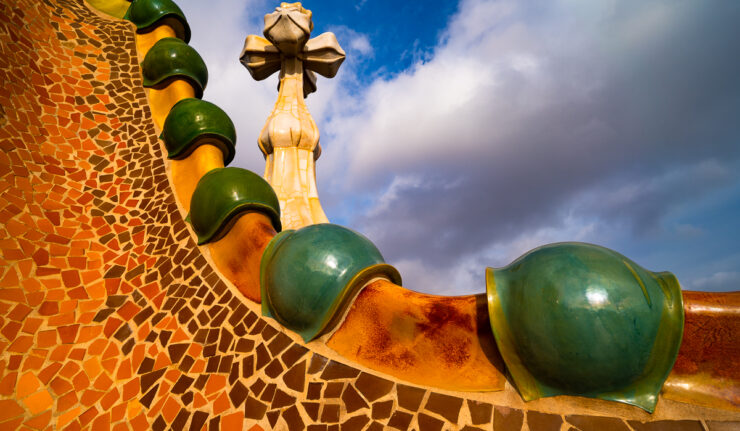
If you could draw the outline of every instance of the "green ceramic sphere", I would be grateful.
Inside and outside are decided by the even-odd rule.
[[[224,164],[228,165],[233,159],[235,153],[236,131],[233,123],[226,113],[215,104],[195,98],[186,98],[176,103],[170,111],[163,126],[162,138],[168,151],[168,158],[173,159],[183,159],[190,155],[194,149],[203,144],[211,144],[220,148],[224,157]]]
[[[162,23],[167,23],[175,30],[177,37],[187,43],[189,42],[191,35],[190,27],[181,9],[172,0],[133,0],[124,18],[133,22],[136,26],[138,32],[146,32],[151,30]]]
[[[214,169],[205,174],[199,181],[191,199],[190,216],[190,221],[198,237],[198,245],[216,241],[226,234],[238,217],[246,212],[251,211],[261,212],[269,217],[276,231],[281,230],[279,201],[272,187],[260,176],[245,169],[232,167]]]
[[[142,64],[143,82],[144,86],[156,88],[167,84],[170,80],[178,77],[188,80],[193,86],[197,98],[201,98],[208,80],[208,74],[207,67],[197,51],[178,38],[169,37],[158,40],[147,53]]]
[[[526,254],[508,266],[500,269],[489,269],[487,273],[489,310],[492,327],[500,350],[516,384],[525,399],[564,394],[594,397],[625,402],[652,411],[657,401],[657,396],[675,361],[681,341],[683,326],[683,308],[680,287],[673,274],[649,272],[617,252],[595,245],[579,243],[561,243],[540,247]]]
[[[370,240],[353,230],[334,224],[318,224],[308,226],[296,231],[292,230],[285,231],[273,238],[263,254],[260,270],[262,306],[263,314],[274,318],[284,326],[298,333],[307,342],[330,330],[338,321],[358,290],[368,281],[380,276],[400,284],[400,276],[393,266],[385,264],[382,255]]]

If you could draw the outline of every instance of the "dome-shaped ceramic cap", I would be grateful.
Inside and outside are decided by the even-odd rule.
[[[602,247],[580,243],[562,243],[544,246],[531,251],[505,268],[487,270],[487,290],[490,322],[501,354],[522,397],[526,400],[558,395],[575,395],[622,402],[638,406],[652,413],[663,384],[675,362],[682,337],[684,316],[680,286],[672,274],[647,271],[620,254]]]
[[[188,43],[190,39],[191,33],[188,23],[182,10],[172,0],[133,0],[123,19],[133,21],[139,32],[146,32],[161,24],[169,24],[175,31],[177,37]]]
[[[197,98],[201,98],[208,79],[208,72],[204,62],[197,51],[178,38],[169,37],[158,40],[147,53],[142,64],[143,81],[144,87],[156,87],[167,84],[170,80],[179,77],[188,80],[193,86]]]
[[[241,214],[250,211],[261,212],[270,218],[276,231],[281,230],[279,201],[272,187],[260,176],[245,169],[232,167],[214,169],[205,174],[198,183],[192,197],[189,217],[194,230],[198,237],[198,245],[218,240],[228,232]]]
[[[233,159],[235,153],[236,131],[233,123],[226,113],[215,104],[195,98],[186,98],[176,103],[169,112],[163,126],[162,138],[168,151],[168,158],[173,159],[182,159],[188,156],[196,148],[201,145],[208,144],[216,146],[221,149],[224,159],[224,164],[228,165]]]
[[[336,325],[357,292],[369,281],[376,278],[383,278],[401,285],[401,278],[395,268],[384,263],[383,257],[370,240],[358,233],[344,227],[332,224],[318,224],[304,227],[297,231],[287,230],[273,238],[263,253],[260,272],[262,307],[263,314],[275,318],[278,322],[302,336],[305,341],[309,341],[332,329]]]

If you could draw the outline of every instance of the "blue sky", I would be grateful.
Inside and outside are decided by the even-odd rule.
[[[317,164],[319,195],[330,220],[362,232],[376,244],[387,260],[401,271],[407,289],[450,295],[484,292],[484,267],[505,265],[533,247],[557,241],[582,241],[600,244],[623,253],[649,270],[674,272],[686,290],[740,290],[740,25],[740,1],[593,1],[589,0],[417,2],[363,0],[355,2],[304,2],[314,15],[314,36],[332,30],[348,55],[337,76],[330,80],[319,77],[318,88],[306,101],[320,128],[323,153]],[[178,0],[192,27],[192,44],[204,58],[211,74],[204,98],[224,108],[238,127],[236,164],[262,174],[265,164],[255,142],[275,100],[277,75],[257,83],[237,60],[246,34],[262,34],[262,18],[280,3],[255,0]]]

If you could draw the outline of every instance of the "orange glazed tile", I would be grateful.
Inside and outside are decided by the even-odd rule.
[[[238,412],[222,417],[221,422],[221,429],[226,430],[241,430],[243,422],[244,417],[244,413],[240,412]]]
[[[21,323],[11,321],[4,326],[0,332],[10,341],[14,340],[21,328]]]
[[[88,377],[92,379],[98,376],[102,372],[102,368],[100,362],[100,361],[97,357],[93,357],[83,363],[83,367]]]
[[[64,395],[75,388],[72,385],[61,377],[57,377],[51,381],[49,386],[54,392],[58,396]]]
[[[61,362],[65,361],[69,352],[71,349],[71,345],[61,345],[54,349],[54,350],[49,358],[54,361]]]
[[[211,374],[205,387],[205,395],[207,396],[217,391],[224,389],[226,385],[226,377],[221,375]]]
[[[172,363],[168,355],[162,352],[160,352],[157,356],[154,367],[155,370],[163,368],[168,366],[172,364]]]
[[[76,310],[78,306],[78,301],[74,300],[66,300],[60,302],[60,313],[65,313],[69,312],[76,311]],[[62,292],[61,289],[60,292]]]
[[[41,371],[38,375],[39,380],[43,383],[46,384],[51,380],[62,367],[61,363],[56,362],[48,366]]]
[[[119,398],[119,391],[114,388],[104,396],[101,400],[100,404],[103,409],[107,411]]]
[[[43,319],[33,318],[26,318],[24,322],[22,332],[29,334],[35,334],[38,329],[43,322]]]
[[[169,391],[172,386],[172,384],[165,380],[162,380],[160,386],[158,393],[158,396],[164,396],[164,395],[169,393]]]
[[[39,370],[43,364],[46,359],[41,357],[31,355],[26,357],[24,361],[22,371],[33,370]]]
[[[95,419],[92,424],[91,431],[110,431],[110,413],[106,411]]]
[[[61,342],[64,344],[74,344],[80,324],[73,325],[64,326],[57,328]]]
[[[105,394],[105,392],[93,390],[85,390],[80,398],[80,402],[85,406],[91,406],[100,400]]]
[[[25,353],[30,349],[33,344],[33,337],[29,336],[20,336],[9,346],[8,351],[12,352]]]
[[[86,352],[84,348],[74,348],[76,349],[72,349],[69,355],[69,359],[79,361],[83,359],[84,359],[85,355]]]
[[[108,390],[112,386],[114,382],[104,373],[100,373],[102,374],[94,381],[93,387],[99,390],[104,391]]]
[[[96,340],[88,347],[88,354],[89,354],[93,356],[97,356],[101,355],[108,343],[108,341],[104,339],[101,338]]]
[[[21,399],[35,392],[39,387],[41,383],[35,375],[31,372],[27,372],[21,376],[18,382],[16,390],[16,398]]]
[[[113,333],[120,327],[123,322],[121,320],[111,317],[109,317],[106,322],[104,333],[106,338],[111,338]]]
[[[42,390],[29,396],[23,400],[23,402],[33,416],[43,411],[51,408],[54,402],[51,396],[47,390]]]
[[[116,358],[120,356],[120,352],[118,346],[115,344],[111,342],[108,346],[105,352],[102,357],[105,359],[116,357]]]
[[[5,400],[0,400],[0,423],[20,415],[24,413],[24,410],[16,401],[11,399]]]
[[[89,387],[90,381],[87,375],[84,371],[80,371],[73,379],[73,383],[76,391],[79,392]]]
[[[67,362],[59,372],[60,372],[60,374],[68,379],[72,379],[77,373],[80,369],[79,365],[77,363],[71,362]]]
[[[117,313],[126,321],[129,321],[142,309],[136,305],[132,302],[128,300],[122,307],[118,309]]]
[[[43,413],[24,422],[25,426],[38,430],[40,430],[47,426],[51,420],[52,413],[50,410]]]
[[[201,392],[196,392],[194,395],[193,408],[198,409],[206,405],[209,402],[199,393]]]
[[[79,336],[77,343],[80,344],[85,343],[94,339],[102,334],[102,326],[85,326],[80,329]]]
[[[148,430],[151,428],[148,422],[147,422],[145,414],[141,413],[133,419],[131,420],[130,424],[134,431],[143,431]],[[97,430],[92,430],[95,431]]]
[[[12,429],[18,429],[23,421],[23,417],[19,417],[17,418],[6,422],[0,423],[0,428],[11,430]]]
[[[84,426],[93,420],[98,414],[99,413],[96,407],[93,406],[82,414],[79,418],[80,423],[83,427]]]
[[[17,372],[12,372],[4,376],[0,381],[0,395],[8,396],[12,395],[14,391],[16,386],[16,382],[18,374]]]
[[[119,364],[118,369],[116,376],[116,380],[125,380],[130,378],[132,374],[131,366],[131,362],[130,358],[127,358]]]
[[[56,412],[63,412],[74,406],[78,404],[79,401],[75,391],[73,391],[63,396],[58,398],[56,408]]]
[[[115,358],[111,359],[103,360],[101,364],[103,368],[109,375],[113,375],[118,364],[119,358]]]
[[[79,274],[77,270],[68,270],[66,271],[62,271],[61,274],[65,287],[69,288],[78,286],[81,282]],[[65,256],[67,255],[65,252]]]
[[[166,397],[160,397],[159,401],[150,409],[146,413],[148,417],[152,418],[157,416],[162,408],[165,402],[167,401],[168,397],[164,396]]]
[[[82,408],[78,407],[73,409],[68,412],[61,415],[57,418],[56,427],[57,429],[61,429],[68,424],[77,418]]]
[[[172,398],[168,398],[163,407],[162,411],[162,415],[168,423],[172,423],[180,409],[179,403]]]
[[[17,321],[23,321],[26,317],[32,310],[32,309],[24,304],[17,304],[13,309],[8,315],[9,319]]]
[[[222,392],[220,396],[217,398],[213,404],[213,411],[216,416],[223,412],[229,409],[231,405],[227,396],[225,392]],[[242,414],[244,413],[239,413]]]
[[[264,431],[264,429],[260,426],[257,424],[253,425],[248,431]]]

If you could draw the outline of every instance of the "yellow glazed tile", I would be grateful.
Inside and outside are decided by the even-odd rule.
[[[191,98],[195,96],[195,91],[189,82],[183,79],[175,79],[162,89],[158,89],[152,88],[148,89],[149,102],[153,118],[157,127],[161,130],[165,120],[171,109],[176,103],[185,98]]]
[[[192,195],[198,182],[203,175],[213,169],[224,167],[223,160],[223,155],[220,149],[212,145],[205,144],[198,147],[186,158],[181,160],[172,160],[171,166],[172,170],[172,178],[177,197],[185,210],[189,212]]]
[[[16,398],[21,399],[25,397],[30,394],[34,393],[39,387],[41,383],[35,375],[31,372],[27,372],[21,376],[18,380],[16,388]]]
[[[42,390],[29,396],[22,401],[33,416],[39,413],[52,407],[54,401],[51,396],[47,390]]]

